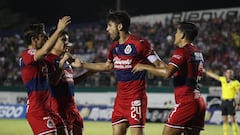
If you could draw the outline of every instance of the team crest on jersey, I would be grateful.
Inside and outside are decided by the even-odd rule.
[[[53,121],[51,117],[47,116],[48,117],[43,117],[43,120],[47,120],[47,127],[50,128],[54,128],[54,126],[55,126]]]
[[[124,50],[125,54],[130,54],[132,50],[131,46],[129,45],[128,44]]]
[[[47,120],[47,127],[50,128],[54,128],[54,123],[52,119],[51,118]]]

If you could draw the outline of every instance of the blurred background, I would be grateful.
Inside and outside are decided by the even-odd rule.
[[[88,0],[83,3],[74,0],[62,1],[63,0],[55,1],[43,0],[39,1],[25,0],[21,1],[9,0],[0,0],[0,85],[5,86],[22,85],[18,63],[18,55],[26,47],[22,38],[22,30],[24,26],[30,23],[36,23],[40,22],[44,23],[48,29],[55,26],[59,18],[65,15],[70,15],[72,18],[72,23],[69,28],[70,38],[74,45],[73,51],[85,60],[89,62],[105,61],[107,50],[111,42],[105,30],[106,28],[105,17],[110,9],[117,10],[126,10],[133,18],[139,16],[146,16],[139,19],[133,19],[141,24],[133,23],[131,30],[134,33],[139,34],[149,39],[154,47],[158,52],[159,56],[167,62],[173,49],[172,39],[174,35],[173,18],[169,18],[167,14],[172,13],[175,18],[183,20],[189,19],[187,13],[191,11],[198,11],[210,9],[224,9],[236,7],[239,10],[229,12],[225,11],[211,12],[211,17],[205,14],[208,18],[204,19],[204,14],[199,14],[198,20],[193,20],[201,27],[199,37],[196,41],[197,45],[203,50],[205,59],[205,67],[221,73],[224,69],[232,67],[236,74],[235,78],[240,79],[239,36],[239,12],[240,2],[236,1],[229,1],[221,0],[211,3],[204,1],[171,0],[160,2],[154,0],[142,1],[130,0],[132,1],[122,0]],[[80,86],[88,86],[94,82],[94,86],[114,86],[114,73],[100,73],[88,78]],[[171,85],[171,80],[164,80],[160,78],[149,75],[147,79],[149,80],[148,84],[153,86],[160,85],[166,86]],[[210,82],[207,78],[201,82],[205,85],[215,85],[216,81],[212,80]],[[146,21],[145,17],[158,14],[164,14],[158,20],[154,17]]]
[[[174,24],[178,21],[191,21],[199,25],[200,31],[198,38],[194,41],[198,47],[202,49],[205,61],[205,68],[210,69],[221,75],[225,69],[232,68],[235,72],[235,78],[240,80],[240,1],[222,0],[214,1],[210,2],[206,1],[171,0],[163,1],[150,0],[146,1],[136,0],[88,0],[83,2],[75,0],[56,1],[46,0],[0,0],[0,94],[0,104],[26,104],[26,95],[21,78],[18,63],[18,59],[21,52],[27,47],[24,42],[22,36],[22,31],[26,24],[44,22],[48,30],[57,24],[59,18],[65,15],[70,15],[72,18],[72,23],[68,28],[70,35],[70,39],[74,45],[72,51],[83,60],[89,62],[105,62],[109,46],[111,42],[106,32],[106,28],[105,17],[110,9],[117,10],[125,10],[131,15],[132,19],[131,32],[143,36],[149,40],[159,56],[167,63],[174,48],[173,41],[175,29]],[[97,104],[111,106],[114,100],[116,82],[114,73],[103,72],[94,74],[76,85],[76,100],[79,105]],[[151,98],[149,102],[151,107],[156,108],[168,108],[173,106],[174,100],[172,97],[172,79],[164,79],[148,74],[147,78],[148,91]],[[212,104],[207,107],[218,107],[221,89],[219,88],[220,84],[216,81],[204,76],[201,85],[206,101]],[[92,96],[102,97],[102,101],[90,101]],[[75,70],[76,74],[80,74],[82,70]],[[159,102],[159,97],[164,97],[163,95],[167,95]],[[105,95],[99,95],[100,92]],[[93,96],[91,92],[95,92]]]

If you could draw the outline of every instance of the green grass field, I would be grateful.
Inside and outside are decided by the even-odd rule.
[[[32,135],[32,132],[26,120],[24,119],[0,119],[0,135]],[[84,134],[87,135],[111,135],[112,133],[111,123],[109,122],[99,122],[85,121],[84,124],[85,122]],[[145,134],[148,135],[161,135],[162,130],[163,126],[163,123],[147,123],[145,129]],[[218,125],[206,125],[205,128],[205,130],[201,132],[201,135],[221,135],[222,133],[222,127]],[[127,135],[130,135],[130,132],[128,132]]]

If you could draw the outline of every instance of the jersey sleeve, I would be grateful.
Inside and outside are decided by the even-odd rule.
[[[226,80],[224,76],[220,76],[219,79],[220,82],[224,82]]]
[[[143,48],[143,53],[145,57],[147,57],[151,55],[155,55],[154,51],[150,44],[147,40],[144,40],[142,43],[140,40],[140,43],[144,44],[141,46],[143,46],[142,50]]]
[[[22,60],[25,65],[28,65],[34,62],[35,62],[34,57],[34,56],[36,52],[35,50],[29,49],[30,50],[26,50],[22,55]]]
[[[151,44],[146,40],[141,40],[140,39],[139,44],[137,47],[138,52],[141,52],[139,53],[140,55],[142,51],[142,53],[143,57],[149,59],[147,60],[151,63],[153,63],[158,59],[160,59],[154,50],[151,46]]]
[[[234,85],[237,91],[240,90],[240,82],[237,80],[233,81],[235,82]]]
[[[169,62],[169,64],[171,64],[179,69],[181,64],[182,66],[185,61],[185,59],[183,51],[180,49],[176,49],[173,54]]]
[[[109,49],[108,56],[107,57],[107,61],[111,63],[113,62],[113,52],[116,45],[116,43],[113,43]]]

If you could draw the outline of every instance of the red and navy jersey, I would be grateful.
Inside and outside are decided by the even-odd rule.
[[[188,92],[192,93],[193,90],[197,88],[198,78],[201,77],[202,70],[204,61],[202,53],[194,44],[191,43],[186,45],[182,48],[177,48],[174,52],[172,57],[169,63],[170,64],[174,65],[177,69],[178,67],[178,71],[174,73],[173,77],[174,79],[174,84],[176,95],[180,95]]]
[[[69,62],[66,61],[64,64],[64,68],[63,71],[64,73],[60,81],[57,85],[51,85],[52,95],[52,97],[69,97],[74,96],[74,85],[73,74],[73,70]],[[59,67],[60,57],[56,55],[50,53],[45,59],[47,62],[48,60],[49,74],[50,74],[56,71]]]
[[[145,94],[146,85],[145,82],[146,71],[143,71],[135,73],[131,72],[132,68],[138,63],[150,63],[147,58],[147,57],[151,55],[155,55],[153,50],[150,44],[147,40],[131,34],[126,42],[120,45],[117,41],[112,44],[109,51],[108,57],[108,61],[113,63],[114,65],[114,69],[116,72],[116,74],[118,82],[118,92],[120,97],[120,94],[123,98],[127,98],[130,96],[141,97],[143,93]]]
[[[36,51],[35,49],[26,49],[22,54],[20,60],[19,58],[19,63],[21,70],[21,74],[23,82],[28,94],[28,112],[32,111],[47,110],[50,108],[50,88],[48,80],[48,68],[46,62],[43,60],[35,61],[34,58]]]
[[[73,111],[76,107],[75,101],[74,98],[74,85],[73,74],[73,70],[70,64],[71,63],[65,62],[64,66],[63,73],[59,82],[57,85],[54,85],[50,84],[52,92],[51,94],[52,98],[51,103],[51,108],[55,111],[57,112],[64,118],[69,115],[67,112],[73,112]],[[54,54],[50,53],[45,59],[48,63],[49,71],[49,75],[50,75],[60,69],[59,68],[60,57]]]

